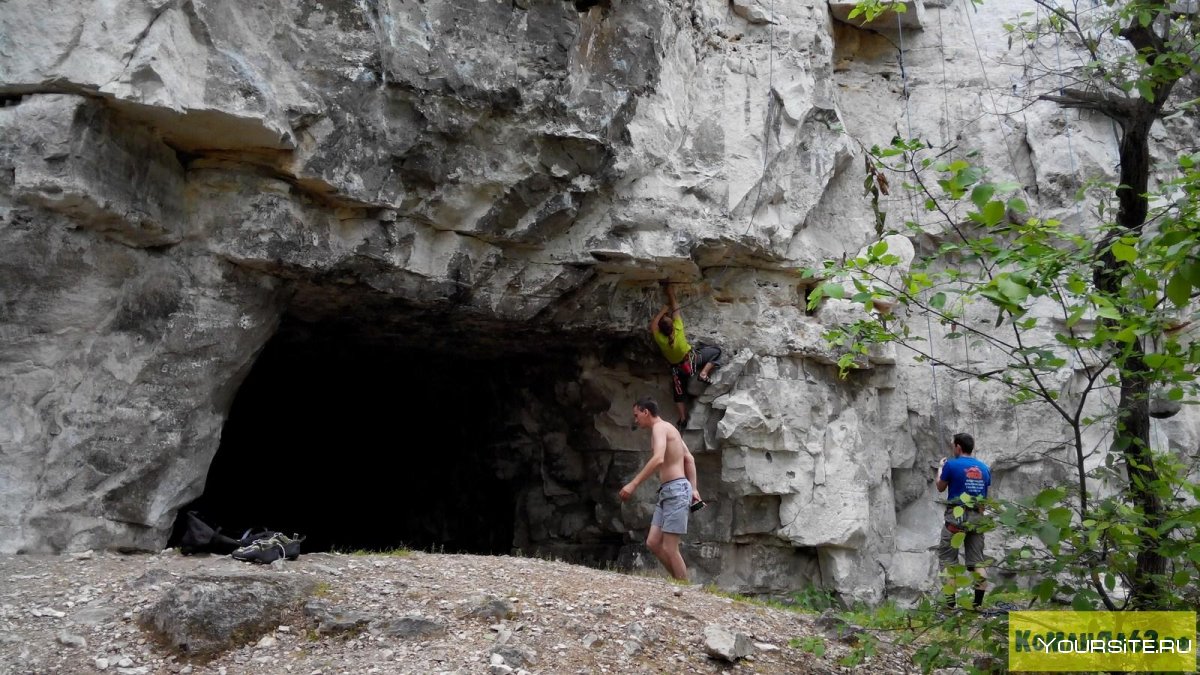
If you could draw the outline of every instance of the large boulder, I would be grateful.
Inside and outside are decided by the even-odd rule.
[[[189,656],[210,657],[224,650],[251,642],[296,618],[305,600],[316,588],[316,583],[306,576],[265,573],[229,573],[195,574],[181,578],[166,589],[161,598],[139,616],[138,621],[142,627],[171,648]]]

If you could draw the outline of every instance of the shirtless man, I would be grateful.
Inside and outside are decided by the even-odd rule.
[[[686,534],[690,505],[702,501],[696,485],[696,471],[694,459],[675,426],[659,418],[658,405],[653,399],[643,398],[633,405],[633,413],[635,428],[651,428],[651,458],[637,475],[619,491],[621,501],[628,501],[639,485],[657,471],[660,483],[658,498],[646,544],[674,578],[687,581],[687,568],[679,552],[680,537]]]

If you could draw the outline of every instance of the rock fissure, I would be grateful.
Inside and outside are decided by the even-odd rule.
[[[166,12],[177,9],[177,3],[173,1],[165,2],[155,10],[144,28],[132,38],[128,53],[123,66],[126,70],[140,50],[144,41],[153,29],[159,20]],[[75,37],[63,52],[62,61],[70,56],[79,43],[78,37]],[[185,6],[191,4],[191,0],[182,0],[180,4]],[[81,34],[83,27],[81,23],[79,29]],[[62,63],[54,64],[55,68]],[[114,79],[120,78],[123,72]]]

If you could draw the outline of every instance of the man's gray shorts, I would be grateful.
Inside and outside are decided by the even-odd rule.
[[[973,510],[966,510],[964,514],[966,522],[964,546],[965,567],[973,568],[984,562],[984,534],[971,531],[971,525],[977,522],[983,518],[982,514]],[[960,563],[958,549],[951,546],[951,540],[954,534],[943,524],[938,551],[939,559],[943,567]],[[953,507],[948,507],[945,514],[945,522],[954,521]]]
[[[686,534],[692,493],[691,483],[685,478],[678,478],[662,484],[658,492],[658,501],[652,518],[651,525],[660,527],[663,532],[682,535]]]

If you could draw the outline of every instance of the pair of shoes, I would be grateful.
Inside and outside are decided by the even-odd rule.
[[[690,417],[684,417],[677,421],[676,425],[678,429],[682,431],[686,429],[689,421],[690,421]]]
[[[283,558],[294,560],[300,555],[300,545],[305,539],[296,535],[289,537],[279,532],[269,537],[256,540],[251,543],[236,550],[231,554],[234,559],[249,562],[268,564]]]

